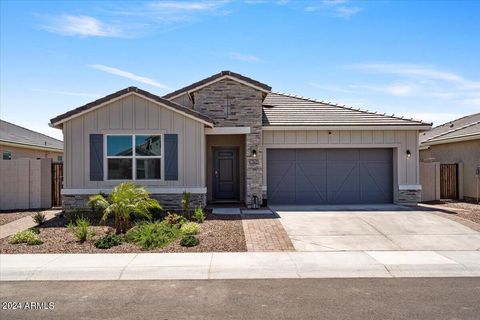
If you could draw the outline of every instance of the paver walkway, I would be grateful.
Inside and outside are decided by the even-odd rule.
[[[15,220],[0,227],[0,239],[2,239],[12,235],[16,233],[36,226],[36,224],[33,220],[31,216],[28,216],[20,219]],[[62,210],[46,210],[42,211],[45,215],[47,221],[55,217]]]
[[[247,250],[257,252],[288,251],[296,251],[288,235],[279,220],[277,215],[272,214],[268,215],[264,214],[260,215],[244,214],[242,217],[242,221],[246,242]]]

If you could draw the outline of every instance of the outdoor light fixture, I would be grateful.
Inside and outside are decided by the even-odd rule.
[[[257,157],[257,152],[254,148],[252,151],[252,157],[255,158]]]
[[[407,158],[411,158],[411,151],[409,150],[406,151]]]

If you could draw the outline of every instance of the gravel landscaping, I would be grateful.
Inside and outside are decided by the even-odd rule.
[[[104,226],[100,225],[97,217],[89,217],[93,225],[88,229],[94,232],[94,237],[81,244],[75,237],[72,231],[67,228],[67,217],[57,217],[49,221],[40,227],[40,232],[37,237],[44,243],[40,245],[10,244],[9,241],[10,237],[0,240],[0,252],[8,254],[25,253],[126,253],[149,252],[238,252],[247,251],[246,246],[242,223],[240,216],[215,216],[208,212],[206,221],[200,224],[201,232],[195,236],[201,241],[197,246],[191,247],[184,247],[180,245],[180,238],[174,241],[165,247],[152,249],[147,251],[133,244],[124,242],[120,245],[107,249],[99,249],[94,246],[94,241],[107,234],[116,232],[113,227],[114,223],[112,219],[108,220]]]
[[[24,211],[22,212],[0,212],[0,226],[22,218],[24,217],[31,216],[37,212],[28,211]]]
[[[473,226],[475,229],[480,231],[480,204],[476,204],[467,202],[439,201],[434,202],[428,202],[423,206],[433,209],[438,209],[442,210],[442,216],[449,218],[458,222],[462,222],[462,219],[471,222],[478,224]],[[472,227],[471,224],[467,226]]]

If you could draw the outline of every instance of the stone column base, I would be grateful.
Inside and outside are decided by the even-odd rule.
[[[421,190],[411,190],[405,189],[407,190],[400,190],[398,191],[398,195],[397,204],[414,205],[421,201]]]

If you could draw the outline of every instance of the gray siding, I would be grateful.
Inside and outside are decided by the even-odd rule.
[[[90,181],[89,162],[90,157],[89,142],[89,134],[96,133],[102,134],[117,133],[139,134],[144,133],[173,133],[178,134],[178,149],[179,172],[178,181],[154,181],[142,182],[143,185],[155,187],[205,187],[205,154],[204,125],[201,123],[162,106],[156,103],[135,95],[130,95],[64,123],[63,131],[65,144],[64,189],[90,189],[115,186],[118,182],[112,181]]]

